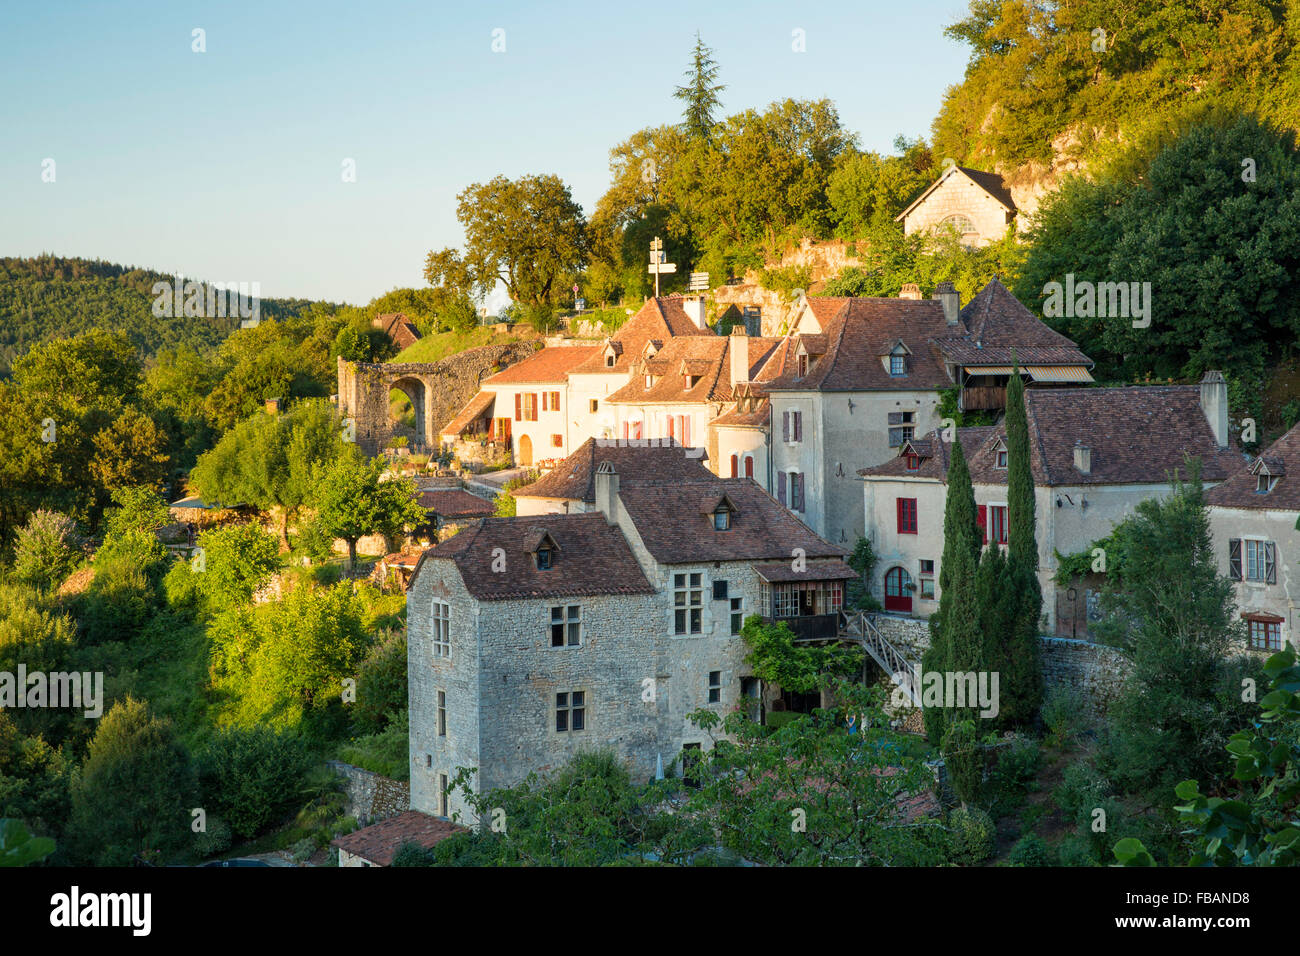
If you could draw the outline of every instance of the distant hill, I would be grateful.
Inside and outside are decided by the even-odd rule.
[[[0,258],[0,377],[8,376],[13,360],[39,341],[72,336],[93,328],[122,329],[146,358],[164,350],[186,345],[202,351],[217,345],[239,325],[239,318],[155,317],[152,311],[154,283],[174,281],[174,277],[156,271],[84,259],[44,256],[33,258]],[[304,299],[261,299],[261,318],[284,318],[305,312],[317,305],[336,306]]]

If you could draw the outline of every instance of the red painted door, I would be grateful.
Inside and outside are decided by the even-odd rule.
[[[910,576],[906,570],[900,567],[894,567],[885,576],[885,595],[884,606],[887,611],[894,611],[910,613],[912,609],[912,595],[908,586],[911,582]]]

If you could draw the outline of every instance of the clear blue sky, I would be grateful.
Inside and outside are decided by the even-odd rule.
[[[219,281],[259,281],[263,296],[297,296],[363,303],[394,287],[423,285],[422,262],[428,250],[461,243],[454,198],[467,185],[499,174],[556,173],[590,214],[608,182],[608,149],[640,128],[679,120],[681,104],[670,95],[688,64],[696,29],[716,52],[726,113],[788,97],[830,97],[865,148],[889,151],[895,135],[927,136],[945,88],[961,79],[967,51],[941,34],[944,26],[966,15],[964,0],[745,4],[563,2],[530,3],[438,2],[69,2],[4,3],[0,25],[0,255],[53,254],[99,258]],[[207,53],[191,52],[191,30],[205,29]],[[356,160],[356,183],[341,182],[343,159]],[[505,30],[506,52],[492,53],[492,30]],[[791,52],[795,28],[806,31],[806,53]],[[55,183],[40,180],[45,158],[55,159]]]

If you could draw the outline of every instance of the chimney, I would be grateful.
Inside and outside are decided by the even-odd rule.
[[[733,325],[728,345],[730,364],[730,378],[733,388],[748,383],[750,366],[749,357],[749,344],[747,331],[743,325]]]
[[[689,319],[701,330],[707,330],[705,315],[705,296],[689,296],[682,299],[682,306]]]
[[[595,496],[597,509],[605,516],[608,524],[614,525],[618,523],[619,484],[620,479],[611,462],[603,460],[597,467],[595,475]]]
[[[941,303],[947,325],[954,326],[959,325],[960,297],[951,281],[939,282],[932,297]]]
[[[1228,402],[1226,381],[1221,371],[1206,371],[1200,383],[1200,405],[1212,431],[1217,446],[1222,449],[1228,447]]]
[[[1073,451],[1074,453],[1074,466],[1080,473],[1086,475],[1091,473],[1091,450],[1090,446],[1083,445],[1081,441],[1076,441]]]
[[[900,299],[919,300],[923,298],[919,285],[915,283],[904,283],[901,288],[898,296]]]

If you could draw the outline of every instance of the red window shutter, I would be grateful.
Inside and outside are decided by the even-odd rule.
[[[675,420],[673,415],[667,416],[668,436],[671,439],[675,437]]]
[[[731,468],[730,477],[734,478],[738,476],[738,456],[734,454],[730,456],[730,464]]]
[[[778,472],[777,477],[777,497],[780,504],[785,505],[787,501],[786,487],[787,485],[787,476],[785,472]]]
[[[515,398],[515,421],[522,421],[522,393],[516,393]]]
[[[985,505],[979,505],[977,509],[977,524],[981,531],[982,535],[982,543],[988,544],[987,514]]]
[[[897,532],[902,534],[903,530],[904,520],[903,516],[904,512],[904,499],[900,498],[896,498],[896,516]]]
[[[782,417],[782,441],[788,443],[790,440],[790,412],[784,411]]]
[[[683,416],[682,423],[682,445],[689,447],[691,444],[690,426],[691,422],[689,417]]]
[[[745,477],[749,478],[753,478],[753,458],[749,456],[746,456],[745,461]]]
[[[622,424],[622,436],[625,441],[629,438],[629,423],[625,421]]]

